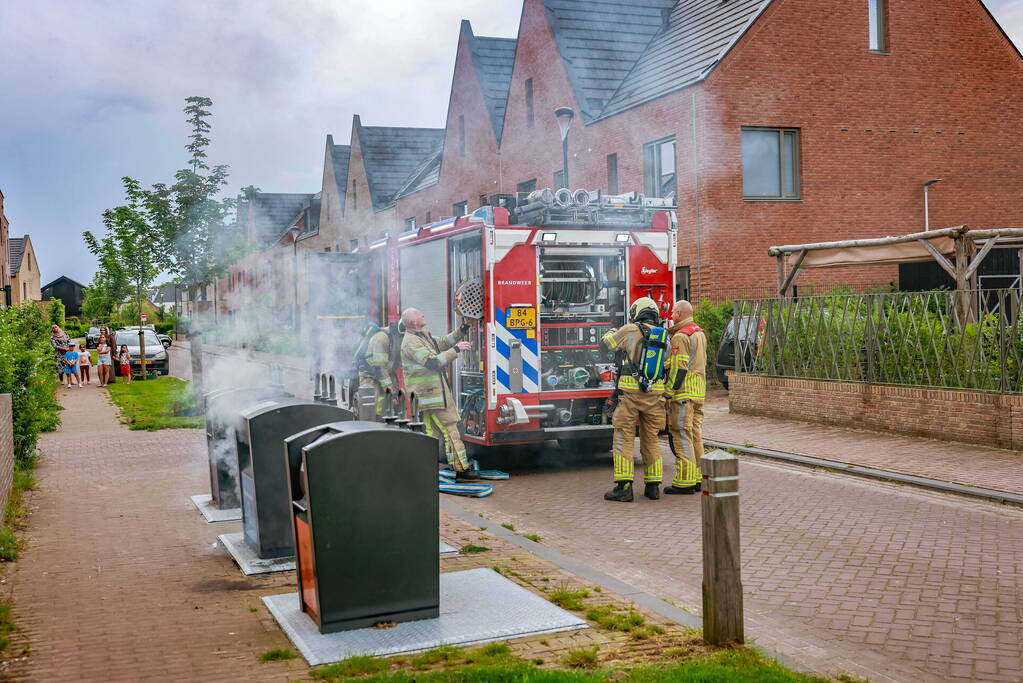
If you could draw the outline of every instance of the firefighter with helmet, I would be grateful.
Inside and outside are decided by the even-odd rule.
[[[650,335],[660,322],[658,306],[650,297],[640,297],[630,307],[628,313],[629,323],[602,336],[602,344],[612,351],[619,353],[625,358],[617,383],[618,403],[612,418],[613,434],[614,489],[604,494],[605,501],[633,502],[633,458],[636,421],[640,422],[640,449],[644,470],[644,495],[651,500],[659,500],[663,471],[658,435],[665,422],[663,363],[664,354],[654,378],[650,379],[644,361],[648,352]]]
[[[454,470],[458,479],[479,479],[479,473],[467,457],[466,449],[459,432],[460,415],[444,373],[460,352],[468,350],[471,346],[469,342],[463,340],[471,327],[463,320],[460,328],[438,340],[431,335],[427,328],[424,313],[411,307],[402,313],[400,330],[405,331],[401,346],[401,359],[406,390],[410,397],[414,394],[427,434],[437,437],[443,445],[448,462]]]
[[[391,374],[391,334],[397,334],[397,325],[392,323],[390,326],[381,328],[371,334],[364,351],[360,354],[359,371],[359,389],[372,388],[375,394],[375,409],[378,416],[384,413],[388,407],[387,403],[394,391],[394,384]]]

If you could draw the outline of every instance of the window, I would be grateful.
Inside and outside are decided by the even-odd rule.
[[[452,215],[456,217],[463,216],[468,214],[468,201],[465,201],[454,204],[452,208]]]
[[[465,156],[466,150],[465,123],[465,119],[464,115],[459,115],[458,120],[458,128],[459,150],[460,156]]]
[[[868,0],[869,49],[874,52],[884,52],[887,48],[886,4],[885,0]]]
[[[534,111],[533,88],[533,82],[531,78],[526,79],[524,86],[525,90],[526,122],[527,128],[532,129],[534,126]]]
[[[357,182],[354,178],[352,181],[352,191],[353,209],[357,210],[358,206],[357,199]]]
[[[431,211],[427,211],[425,216],[425,220],[426,224],[430,224],[432,221],[432,215]]]
[[[516,187],[516,192],[519,194],[527,194],[536,190],[537,181],[535,178],[522,182],[518,183]]]
[[[485,206],[489,205],[489,199],[487,195],[482,193],[479,197],[479,204],[481,208]]]
[[[644,146],[645,168],[645,194],[650,197],[666,198],[675,195],[676,191],[675,146],[675,138],[671,137],[649,143]]]
[[[354,252],[354,251],[358,250],[359,246],[359,241],[356,237],[356,239],[351,239],[350,242],[350,251]]]
[[[619,193],[618,162],[617,153],[607,155],[607,193],[614,195]]]
[[[553,184],[552,186],[555,190],[566,187],[565,179],[565,175],[563,170],[557,171],[553,174]]]
[[[329,253],[333,252],[332,251],[332,248],[329,246],[324,248],[324,252]]]
[[[405,218],[404,224],[405,228],[404,226],[405,231],[416,230],[416,217]]]
[[[743,194],[746,199],[800,199],[799,177],[799,157],[798,129],[750,128],[742,128]]]
[[[690,301],[690,266],[681,266],[676,268],[675,301],[684,300]]]

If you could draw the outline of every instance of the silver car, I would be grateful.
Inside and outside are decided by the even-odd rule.
[[[145,362],[148,369],[154,369],[161,375],[167,375],[169,371],[169,355],[164,346],[152,330],[143,330],[146,356]],[[126,346],[131,359],[131,369],[133,373],[141,370],[141,364],[139,340],[139,331],[136,327],[134,330],[122,329],[117,331],[115,336],[116,346],[116,352],[115,357],[119,357],[122,345]],[[114,360],[115,373],[120,376],[120,361]]]

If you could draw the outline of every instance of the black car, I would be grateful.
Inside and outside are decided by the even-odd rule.
[[[88,349],[95,348],[98,346],[98,342],[100,335],[100,328],[95,326],[89,326],[85,339],[86,347]]]
[[[720,341],[715,358],[715,367],[716,375],[723,386],[727,391],[729,376],[735,372],[736,362],[735,352],[736,328],[738,325],[740,337],[744,340],[744,366],[748,366],[752,363],[754,351],[758,343],[758,336],[760,332],[760,322],[758,316],[734,316],[727,324]]]

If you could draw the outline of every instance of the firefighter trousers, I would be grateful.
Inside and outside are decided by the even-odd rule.
[[[373,376],[367,373],[360,372],[359,377],[359,388],[372,388],[375,393],[375,409],[378,417],[388,412],[389,407],[387,403],[389,395],[381,382]]]
[[[612,450],[614,466],[614,481],[633,481],[634,475],[633,457],[636,423],[639,419],[640,451],[643,462],[645,483],[661,483],[663,476],[663,464],[660,456],[658,434],[665,422],[665,409],[661,392],[647,392],[625,391],[620,394],[619,402],[612,419],[614,431]]]
[[[458,426],[460,419],[458,412],[450,404],[442,408],[422,410],[421,415],[427,434],[438,438],[443,445],[447,460],[453,469],[458,472],[469,470],[469,464],[464,443],[461,438]]]
[[[703,455],[702,428],[704,416],[704,401],[684,400],[683,401],[669,401],[668,418],[669,444],[675,457],[675,474],[671,485],[681,488],[693,486],[701,482],[702,476],[700,471],[699,462]]]

